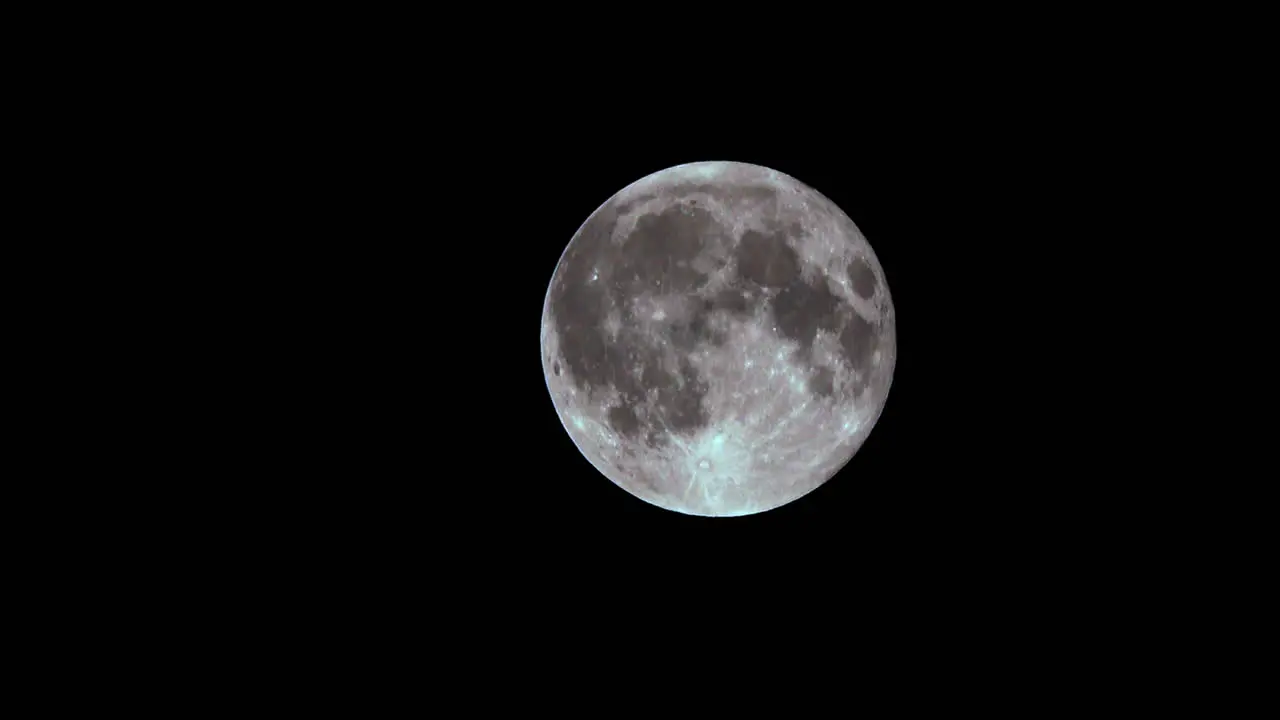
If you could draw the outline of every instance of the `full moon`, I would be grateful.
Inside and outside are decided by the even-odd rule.
[[[882,269],[869,243],[847,215],[820,193],[783,173],[760,166],[730,162],[701,162],[671,167],[643,178],[617,192],[590,215],[569,242],[553,274],[542,312],[541,346],[544,371],[553,404],[574,444],[593,466],[622,489],[653,505],[694,516],[737,516],[763,512],[794,501],[827,481],[853,457],[872,429],[887,399],[895,363],[896,337],[894,309]]]

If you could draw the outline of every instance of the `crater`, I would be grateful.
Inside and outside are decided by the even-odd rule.
[[[877,286],[877,281],[873,270],[863,258],[856,258],[847,265],[846,271],[854,291],[857,295],[865,299],[871,298],[875,293]]]

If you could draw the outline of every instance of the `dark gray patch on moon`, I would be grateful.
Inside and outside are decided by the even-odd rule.
[[[847,273],[853,288],[857,295],[865,299],[869,299],[874,295],[877,285],[875,275],[871,267],[861,258],[857,258],[850,262],[847,268]]]
[[[793,358],[806,372],[811,393],[824,399],[834,396],[834,372],[829,368],[813,366],[810,352],[819,328],[837,335],[842,354],[866,384],[877,337],[876,328],[830,291],[825,275],[804,279],[799,255],[787,240],[804,232],[798,223],[765,222],[764,229],[746,230],[734,245],[711,215],[686,196],[688,192],[704,192],[725,202],[777,203],[777,191],[767,187],[727,187],[695,184],[676,187],[673,201],[660,211],[639,217],[631,234],[617,243],[611,239],[620,216],[648,196],[620,205],[606,204],[587,221],[564,255],[548,300],[559,339],[560,356],[552,372],[566,374],[593,404],[615,399],[605,421],[621,437],[659,448],[673,435],[693,436],[711,421],[704,400],[710,388],[686,357],[700,345],[722,346],[728,339],[711,321],[718,312],[744,320],[764,308],[779,335],[800,346]],[[689,307],[662,325],[657,335],[641,331],[630,302],[641,294],[686,297]],[[714,293],[705,292],[709,275],[695,267],[695,259],[711,257],[728,248],[738,276]],[[867,298],[875,291],[875,278],[868,265],[853,262],[846,268],[856,293]],[[604,326],[612,314],[622,325],[611,334]]]
[[[671,430],[681,435],[690,435],[708,424],[710,417],[702,401],[709,389],[708,385],[687,361],[682,360],[676,383],[667,382],[657,387],[658,399],[657,406],[662,409],[661,418]]]
[[[653,426],[662,426],[678,434],[690,434],[705,426],[710,418],[702,402],[709,387],[686,360],[674,368],[664,363],[664,349],[633,328],[637,326],[630,301],[642,293],[693,296],[707,281],[706,274],[695,269],[692,261],[702,255],[711,243],[719,242],[723,231],[707,211],[685,203],[675,203],[659,212],[638,218],[634,230],[618,245],[610,241],[621,209],[605,205],[588,221],[566,253],[548,301],[560,341],[561,360],[576,386],[599,401],[613,390],[621,404],[608,412],[607,423],[617,434],[632,441],[643,437],[651,444],[661,442],[666,433],[654,433]],[[704,342],[721,343],[725,340],[707,325],[712,308],[698,306],[689,319],[672,324],[670,337],[664,337],[686,353]],[[620,320],[623,329],[611,338],[604,326],[610,312]],[[656,396],[652,418],[636,412],[652,391]]]
[[[718,292],[712,301],[710,307],[714,309],[720,309],[734,316],[743,316],[748,315],[755,301],[753,296],[748,290],[738,287],[725,288]]]
[[[812,393],[817,396],[823,398],[831,398],[834,394],[834,389],[833,384],[834,378],[834,374],[831,369],[823,367],[819,367],[815,369],[813,374],[809,381],[809,387]]]
[[[847,362],[856,369],[864,370],[869,356],[868,343],[874,342],[874,334],[867,331],[869,324],[832,292],[825,277],[819,275],[808,281],[801,275],[798,255],[787,241],[788,235],[782,232],[764,233],[747,230],[735,252],[740,282],[754,285],[772,294],[769,309],[777,334],[799,345],[793,360],[814,374],[810,384],[811,391],[825,398],[832,394],[832,382],[830,376],[819,376],[819,370],[811,366],[810,351],[820,329],[839,335]],[[736,289],[729,291],[733,307],[749,311],[752,304],[745,293]],[[789,232],[800,233],[801,227],[791,226]]]
[[[560,264],[559,278],[551,288],[549,301],[557,331],[561,339],[560,361],[579,389],[590,391],[608,386],[611,380],[611,363],[616,353],[606,341],[602,326],[609,300],[606,290],[605,278],[597,277],[597,250],[607,244],[617,220],[616,212],[606,205],[592,215],[580,230],[578,242],[571,242]]]
[[[808,354],[819,328],[834,331],[840,327],[842,301],[829,290],[824,278],[817,279],[813,285],[796,278],[778,293],[773,303],[773,315],[779,334],[798,343],[802,352]]]
[[[820,397],[830,397],[833,392],[831,370],[812,367],[810,352],[819,328],[836,334],[845,359],[865,379],[869,377],[870,359],[874,351],[877,337],[874,326],[859,315],[831,290],[823,276],[807,280],[801,275],[798,255],[787,241],[788,237],[800,235],[802,228],[797,224],[791,224],[786,231],[761,232],[750,229],[744,233],[735,251],[739,280],[744,285],[724,291],[725,306],[748,314],[755,302],[743,288],[757,287],[772,295],[769,310],[778,334],[800,346],[792,360],[811,372],[810,390]],[[869,266],[860,260],[849,265],[848,272],[858,294],[868,298],[875,291],[875,278]]]
[[[610,425],[615,431],[624,436],[631,437],[639,430],[640,424],[634,410],[628,406],[618,406],[611,409],[608,414],[608,421]]]
[[[632,232],[622,245],[614,269],[619,289],[625,297],[642,290],[661,292],[690,292],[706,282],[706,275],[691,266],[692,261],[703,253],[707,246],[718,233],[719,227],[708,212],[676,203],[657,214],[640,216]]]
[[[710,324],[712,314],[721,308],[714,302],[703,298],[699,298],[694,301],[692,313],[688,319],[679,321],[673,324],[670,337],[673,347],[684,353],[689,353],[702,344],[709,344],[714,347],[721,347],[727,340],[725,333]]]
[[[859,391],[868,384],[871,366],[870,360],[877,346],[877,337],[876,326],[859,315],[853,314],[840,333],[839,341],[843,350],[843,354],[852,367],[862,375],[862,381],[857,389]]]
[[[787,244],[785,235],[778,233],[767,234],[754,230],[748,230],[743,233],[737,247],[736,254],[738,275],[741,279],[766,288],[777,288],[785,286],[799,275],[800,271],[799,259],[795,251]]]

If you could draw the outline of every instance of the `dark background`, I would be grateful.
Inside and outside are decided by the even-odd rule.
[[[746,122],[691,132],[669,127],[619,137],[603,131],[555,149],[563,171],[538,194],[531,215],[542,219],[522,277],[514,286],[536,316],[551,272],[567,239],[598,204],[633,180],[670,165],[704,159],[732,159],[777,168],[820,190],[849,214],[871,242],[884,267],[898,313],[899,353],[893,386],[883,414],[864,446],[839,475],[806,497],[762,515],[726,519],[693,518],[650,507],[610,484],[581,457],[562,427],[546,394],[535,352],[537,323],[530,317],[526,368],[514,371],[524,403],[518,414],[527,431],[529,475],[543,480],[510,491],[522,506],[512,523],[529,522],[587,558],[595,552],[574,539],[593,536],[608,547],[632,547],[641,555],[656,545],[698,567],[706,556],[771,557],[779,570],[837,556],[855,564],[893,558],[925,559],[964,546],[1001,547],[996,535],[1016,534],[1057,519],[1033,469],[1016,461],[1034,450],[1026,447],[1015,387],[1028,372],[1017,344],[1037,342],[1022,326],[1034,322],[1034,313],[1010,296],[1018,262],[993,263],[993,246],[1004,247],[1018,200],[1009,183],[991,176],[1010,170],[989,153],[965,153],[920,115],[891,122],[846,122],[842,116],[800,123]],[[970,135],[962,141],[982,146],[983,137]],[[506,362],[517,363],[522,354],[514,349]]]
[[[1005,48],[953,33],[960,47],[862,49],[867,35],[811,43],[790,52],[749,40],[744,52],[658,62],[659,47],[690,45],[662,34],[616,53],[640,62],[624,68],[590,37],[559,43],[522,31],[523,45],[485,39],[458,48],[405,22],[402,33],[308,32],[289,22],[251,48],[237,38],[198,54],[209,70],[138,88],[158,109],[139,118],[129,97],[110,94],[84,117],[117,113],[156,145],[152,180],[166,192],[136,199],[161,232],[166,293],[139,292],[140,305],[172,307],[171,324],[149,328],[165,346],[142,371],[183,373],[159,389],[174,413],[155,415],[166,436],[140,437],[163,481],[140,491],[104,480],[98,492],[134,513],[93,512],[134,547],[96,546],[108,569],[131,564],[164,587],[159,604],[182,593],[212,607],[198,618],[212,635],[267,637],[325,662],[335,652],[363,664],[367,644],[482,672],[523,651],[521,666],[548,667],[571,635],[630,650],[619,638],[653,621],[657,638],[700,644],[783,635],[825,646],[822,654],[775,655],[763,678],[887,634],[898,657],[948,645],[963,669],[1001,627],[1017,646],[1055,650],[1045,632],[1083,639],[1151,617],[1163,598],[1125,592],[1161,569],[1179,569],[1193,553],[1201,517],[1168,510],[1178,493],[1163,466],[1194,442],[1194,423],[1141,450],[1150,413],[1134,390],[1144,384],[1176,399],[1212,370],[1213,325],[1188,321],[1170,297],[1146,290],[1170,245],[1155,219],[1181,216],[1143,203],[1164,190],[1149,178],[1181,158],[1179,139],[1163,129],[1176,108],[1134,113],[1152,92],[1151,61],[1080,71],[1095,47],[1070,41],[1030,59],[1034,34]],[[591,212],[629,182],[678,163],[723,159],[761,164],[792,175],[831,198],[865,233],[884,268],[896,308],[898,358],[884,413],[848,466],[816,491],[781,508],[745,518],[696,518],[654,508],[616,487],[586,462],[562,427],[543,380],[538,333],[546,289],[565,246]],[[1153,359],[1132,352],[1160,320],[1175,324],[1176,351]],[[136,168],[131,145],[104,136],[119,158],[97,168],[110,183],[117,167]],[[191,346],[171,346],[171,327],[193,333]],[[193,286],[203,313],[178,302]],[[715,36],[695,43],[722,49],[735,39]],[[1186,375],[1152,383],[1170,367]]]
[[[680,79],[644,86],[506,62],[498,73],[476,74],[442,66],[430,75],[310,70],[317,84],[269,83],[260,103],[274,111],[233,118],[253,139],[252,177],[229,193],[240,207],[264,210],[239,235],[268,303],[253,305],[251,348],[241,360],[260,388],[236,447],[262,453],[245,480],[250,527],[285,536],[280,556],[382,576],[404,565],[460,583],[611,583],[658,588],[735,579],[777,589],[810,577],[839,583],[862,574],[905,585],[970,582],[986,573],[1025,579],[1083,557],[1119,532],[1140,494],[1118,478],[1141,472],[1141,459],[1112,452],[1131,428],[1117,421],[1115,381],[1132,373],[1117,348],[1119,306],[1111,263],[1131,228],[1112,211],[1130,201],[1128,144],[1142,130],[1075,101],[1054,66],[968,68],[887,66],[881,81],[794,77],[774,98]],[[700,519],[654,508],[614,486],[582,457],[559,422],[542,374],[538,331],[548,282],[568,241],[593,210],[625,185],[672,164],[727,159],[764,165],[794,176],[834,200],[867,236],[884,268],[897,311],[898,359],[884,413],[861,449],[842,471],[812,494],[776,510],[741,518]]]
[[[83,545],[112,577],[75,595],[100,598],[132,583],[119,569],[131,565],[160,588],[139,611],[194,597],[211,608],[183,620],[224,638],[247,632],[325,659],[346,635],[436,660],[440,639],[457,635],[485,670],[518,645],[545,666],[573,625],[608,643],[635,620],[663,618],[661,637],[715,642],[777,628],[837,651],[862,645],[828,642],[833,627],[886,632],[901,656],[948,634],[961,668],[997,627],[1038,650],[1045,630],[1088,636],[1091,612],[1130,627],[1164,599],[1123,596],[1154,567],[1179,568],[1191,552],[1171,540],[1206,514],[1167,512],[1171,475],[1153,461],[1179,463],[1206,418],[1168,413],[1179,426],[1141,453],[1149,413],[1133,396],[1143,382],[1176,401],[1206,375],[1222,374],[1214,324],[1188,318],[1175,295],[1147,291],[1175,235],[1156,221],[1184,216],[1154,176],[1176,186],[1187,140],[1207,133],[1170,120],[1193,114],[1183,91],[1193,75],[1220,84],[1194,57],[1181,68],[1129,41],[1158,33],[1150,19],[1114,33],[1114,58],[1068,28],[1055,45],[1039,28],[976,18],[1000,38],[985,38],[933,17],[938,43],[915,21],[902,27],[915,41],[870,46],[880,29],[805,16],[794,50],[775,46],[787,33],[683,35],[671,27],[634,41],[600,34],[553,40],[536,24],[499,16],[465,28],[450,20],[357,22],[342,9],[329,18],[238,19],[203,48],[175,28],[159,52],[139,43],[133,70],[87,60],[75,73],[102,73],[101,90],[72,115],[106,158],[80,180],[119,187],[124,170],[148,176],[117,225],[91,216],[101,253],[119,252],[98,234],[130,234],[135,222],[153,223],[164,241],[124,261],[169,287],[138,286],[139,306],[173,313],[143,330],[161,347],[135,362],[166,403],[152,411],[160,436],[131,432],[142,451],[115,465],[71,444],[66,450],[108,469],[87,509],[106,527]],[[582,458],[559,423],[540,371],[538,333],[543,298],[560,252],[589,213],[625,184],[673,164],[711,159],[757,162],[793,175],[833,199],[864,231],[884,266],[897,310],[898,364],[884,415],[846,469],[810,496],[756,517],[705,520],[657,510],[615,488]],[[1170,352],[1140,360],[1130,349],[1159,335],[1176,340]],[[130,484],[136,462],[158,471],[155,486]],[[774,656],[778,665],[813,668],[809,655]],[[138,411],[127,383],[114,378],[124,409]],[[362,664],[370,652],[338,652]]]
[[[859,104],[857,94],[811,111],[718,113],[699,104],[698,94],[620,113],[610,108],[618,98],[549,94],[531,83],[426,117],[389,108],[345,127],[345,140],[309,156],[315,175],[304,184],[297,215],[311,217],[292,257],[291,316],[278,326],[303,370],[282,372],[289,385],[306,377],[301,401],[286,410],[318,432],[298,436],[299,455],[314,474],[289,482],[300,520],[324,529],[318,536],[395,557],[432,537],[435,563],[585,577],[732,573],[734,567],[785,574],[836,563],[851,573],[872,565],[901,574],[925,566],[973,573],[973,564],[1033,563],[1080,541],[1086,528],[1064,532],[1085,505],[1098,522],[1097,489],[1078,471],[1087,441],[1076,424],[1096,411],[1083,378],[1098,346],[1071,341],[1091,324],[1079,298],[1057,279],[1081,268],[1068,249],[1082,237],[1071,204],[1099,202],[1081,135],[1064,134],[1060,112],[1052,124],[1033,122],[1040,109],[998,97],[915,92]],[[812,494],[776,510],[743,518],[699,519],[651,507],[614,486],[581,456],[560,423],[541,372],[539,334],[543,300],[557,261],[578,227],[599,204],[635,179],[675,164],[715,158],[761,164],[792,175],[830,197],[867,235],[884,268],[897,310],[898,360],[885,411],[863,447],[841,472]]]

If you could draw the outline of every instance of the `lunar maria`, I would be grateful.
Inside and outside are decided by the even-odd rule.
[[[590,215],[569,243],[554,272],[544,304],[541,335],[543,369],[554,406],[577,448],[603,475],[629,493],[656,506],[691,515],[730,516],[763,512],[796,500],[828,480],[853,457],[876,423],[888,396],[896,358],[895,313],[884,273],[869,243],[847,215],[817,191],[784,174],[764,167],[732,162],[703,162],[676,166],[645,177],[617,192]]]

